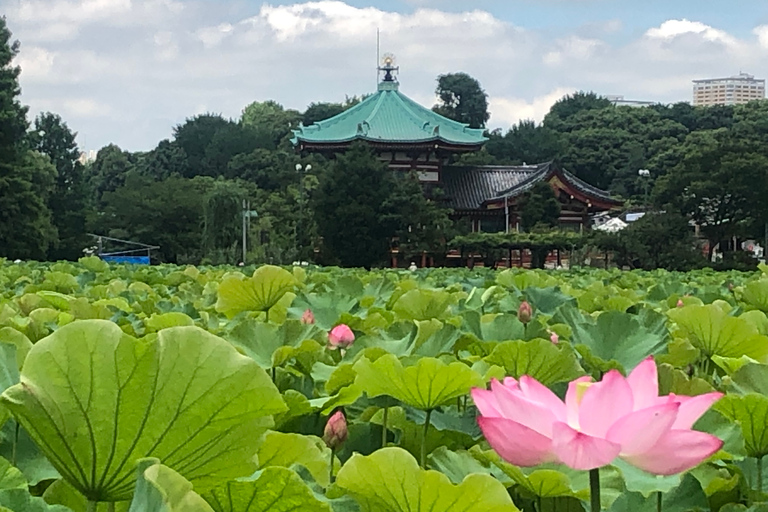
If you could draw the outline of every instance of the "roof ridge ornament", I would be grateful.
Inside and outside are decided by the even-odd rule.
[[[396,60],[394,54],[390,53],[385,53],[382,59],[381,66],[377,69],[380,71],[384,71],[385,73],[384,77],[382,82],[398,82],[393,72],[399,74],[399,66],[395,66]]]

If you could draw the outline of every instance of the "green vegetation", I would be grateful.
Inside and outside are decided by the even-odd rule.
[[[364,271],[333,268],[111,266],[92,256],[77,263],[11,263],[0,259],[0,506],[15,511],[89,512],[94,510],[274,512],[286,509],[332,511],[494,511],[589,510],[588,474],[553,464],[522,469],[503,461],[482,439],[469,391],[496,378],[530,375],[562,396],[568,381],[587,375],[597,378],[614,367],[625,374],[651,354],[656,358],[660,393],[695,396],[717,389],[727,395],[693,426],[726,442],[717,454],[682,476],[654,477],[621,462],[601,468],[604,510],[655,510],[659,498],[665,510],[758,510],[768,504],[761,462],[768,451],[764,417],[768,408],[768,266],[761,272],[573,270],[569,271],[433,269]],[[351,327],[356,339],[341,352],[328,344],[330,328],[343,323]],[[343,411],[335,440],[323,442],[325,421]],[[524,325],[517,314],[523,300],[533,309]],[[520,235],[517,244],[532,244],[532,235]]]

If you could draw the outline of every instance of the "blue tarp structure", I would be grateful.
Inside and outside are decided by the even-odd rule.
[[[141,264],[150,265],[150,256],[132,256],[110,255],[102,255],[101,259],[109,263],[120,263],[137,264]]]
[[[98,241],[97,253],[98,257],[109,263],[119,263],[149,265],[150,263],[151,250],[155,249],[159,249],[159,247],[136,242],[118,239],[101,235],[91,234]],[[109,252],[105,252],[105,244],[114,248]]]

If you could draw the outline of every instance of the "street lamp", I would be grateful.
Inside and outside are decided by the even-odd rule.
[[[298,224],[304,222],[304,185],[302,172],[307,173],[312,170],[311,164],[306,164],[304,167],[301,163],[297,163],[295,166],[298,176],[299,194],[299,201],[300,213],[298,221],[295,225],[294,232],[294,252],[299,261],[301,261],[298,248]]]
[[[638,169],[638,174],[641,178],[645,178],[644,181],[644,187],[645,197],[644,204],[647,211],[648,209],[648,192],[650,181],[651,172],[647,169]]]

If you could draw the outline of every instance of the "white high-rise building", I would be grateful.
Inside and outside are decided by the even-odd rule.
[[[755,100],[765,99],[765,79],[756,79],[751,74],[741,73],[733,77],[723,78],[693,80],[693,106],[728,105],[742,104]]]

